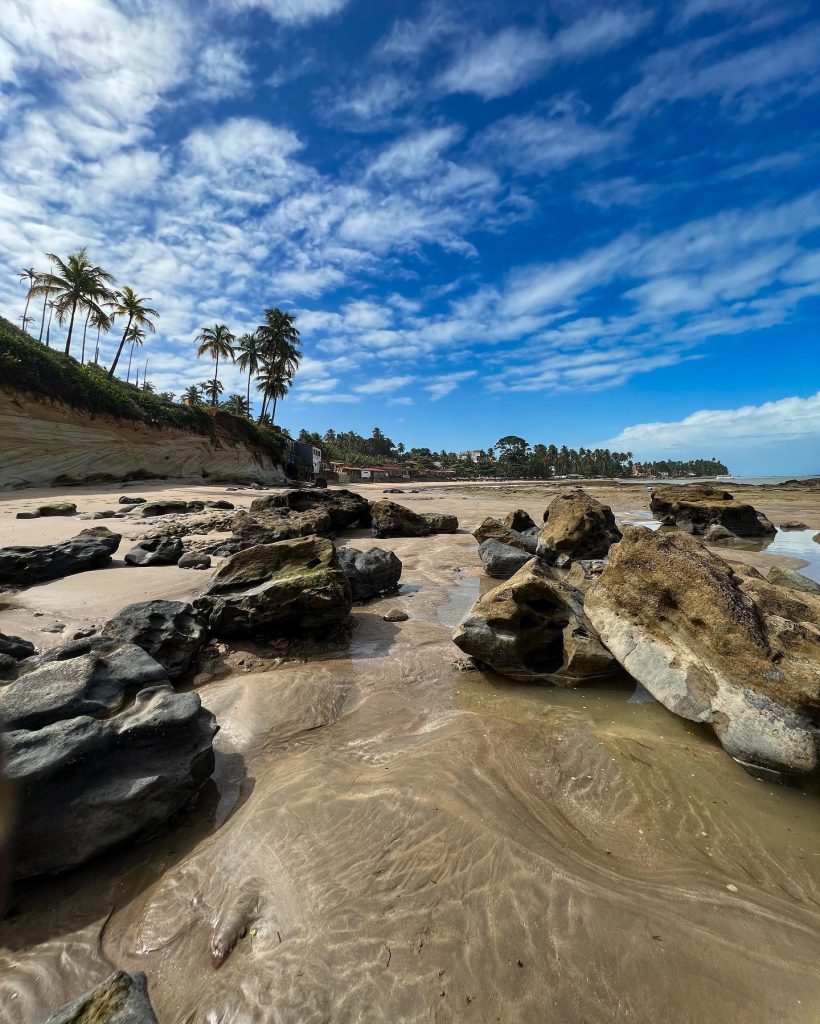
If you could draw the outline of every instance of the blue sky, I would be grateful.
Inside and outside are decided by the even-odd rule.
[[[638,457],[718,455],[736,472],[820,472],[820,176],[820,13],[800,0],[683,0],[661,3],[369,2],[362,0],[71,0],[5,0],[0,34],[0,308],[11,317],[23,312],[17,270],[43,264],[42,253],[88,245],[92,258],[152,300],[162,317],[145,350],[152,381],[172,391],[210,375],[207,363],[195,364],[193,338],[202,325],[225,320],[237,334],[254,327],[264,305],[296,311],[307,357],[280,419],[289,428],[383,430],[395,439],[439,449],[486,447],[507,432],[545,443],[630,448]],[[242,390],[241,375],[227,371],[228,390]]]

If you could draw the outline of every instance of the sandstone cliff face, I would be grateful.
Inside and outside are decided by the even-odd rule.
[[[0,388],[0,489],[65,483],[160,478],[200,481],[253,480],[264,483],[284,482],[284,473],[265,450],[240,437],[233,436],[217,421],[211,437],[166,427],[153,428],[145,424],[99,416],[30,394]]]

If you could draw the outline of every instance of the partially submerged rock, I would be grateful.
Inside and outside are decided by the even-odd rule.
[[[772,585],[757,574],[741,574],[685,533],[656,533],[644,528],[629,528],[620,544],[611,549],[609,565],[586,595],[586,614],[622,667],[670,710],[690,720],[711,723],[724,749],[745,764],[799,773],[812,771],[818,764],[817,730],[812,720],[820,704],[820,599]]]
[[[820,585],[798,571],[790,568],[782,568],[774,565],[770,570],[768,576],[769,582],[781,586],[787,587],[801,592],[820,596]]]
[[[653,514],[664,524],[694,535],[703,535],[714,525],[723,527],[736,537],[752,537],[767,536],[776,533],[776,528],[765,516],[751,505],[734,499],[731,493],[709,484],[692,484],[679,486],[672,485],[658,488],[651,494],[650,507]]]
[[[452,533],[458,529],[458,519],[452,515],[433,513],[421,514],[392,501],[382,500],[371,505],[372,523],[371,532],[375,538],[398,537],[417,537],[426,536],[436,533]]]
[[[44,1024],[157,1024],[157,1019],[153,1011],[148,995],[146,976],[140,972],[128,973],[117,971],[89,992],[65,1005],[46,1020]]]
[[[478,554],[487,575],[495,578],[506,579],[515,574],[532,556],[532,552],[489,538],[479,545]]]
[[[439,513],[422,513],[423,517],[429,525],[431,533],[437,534],[457,532],[459,525],[457,517],[453,514]]]
[[[131,604],[124,608],[105,624],[102,631],[103,636],[119,639],[138,646],[162,666],[170,679],[175,680],[188,676],[194,670],[197,656],[207,640],[206,631],[197,618],[192,605],[185,602],[162,600],[152,600]]]
[[[549,564],[554,564],[559,560],[596,559],[605,557],[611,546],[620,540],[621,533],[616,524],[611,508],[594,499],[580,487],[555,497],[544,514],[545,522],[538,535],[537,550],[538,557]]]
[[[195,604],[214,633],[227,636],[247,634],[264,636],[323,631],[346,620],[350,613],[352,602],[351,586],[341,568],[334,544],[325,538],[307,537],[256,546],[233,555],[217,569],[208,587]]]
[[[363,602],[393,591],[398,587],[402,569],[402,563],[395,553],[374,547],[365,552],[351,547],[342,547],[337,550],[341,567],[351,585],[353,602]]]
[[[607,677],[617,670],[617,665],[586,618],[581,593],[570,586],[553,570],[532,558],[510,580],[482,596],[459,625],[453,635],[453,641],[462,651],[501,674],[520,681],[545,682],[566,686]]]
[[[492,517],[487,517],[471,531],[477,541],[481,544],[490,539],[529,553],[530,555],[535,554],[537,543],[537,529],[534,525],[525,532],[514,530],[504,522]]]
[[[124,559],[127,564],[138,566],[154,566],[175,565],[184,553],[183,541],[176,537],[154,537],[142,540],[125,554]]]
[[[61,543],[39,546],[14,546],[0,549],[0,584],[10,584],[25,585],[58,578],[84,571],[94,570],[108,565],[121,540],[121,535],[113,533],[104,527],[94,527],[82,531],[72,539]]]
[[[807,529],[806,524],[800,521],[788,521],[780,524],[780,529],[783,531],[798,531]]]

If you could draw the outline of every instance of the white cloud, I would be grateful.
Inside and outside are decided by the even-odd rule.
[[[575,112],[564,107],[557,107],[547,116],[532,114],[510,115],[494,123],[477,136],[473,144],[474,151],[489,160],[507,166],[520,173],[543,173],[565,167],[574,161],[608,151],[614,157],[614,151],[620,144],[620,138],[612,131],[605,131],[577,120]]]
[[[348,4],[349,0],[221,0],[222,4],[239,9],[246,8],[257,8],[264,11],[274,20],[293,25],[302,25],[317,20],[329,17],[341,11]]]
[[[429,393],[432,401],[437,401],[454,391],[461,383],[476,376],[477,370],[469,370],[456,372],[439,376],[428,383],[424,385],[424,389]]]
[[[392,376],[368,379],[366,383],[356,386],[353,390],[357,393],[366,395],[371,394],[382,394],[400,390],[417,379],[411,375],[404,375],[402,376]]]
[[[494,36],[476,41],[467,46],[437,81],[443,92],[474,93],[488,100],[508,95],[539,76],[546,64],[550,51],[547,39],[538,31],[506,28]]]
[[[400,19],[394,22],[389,33],[375,48],[374,54],[383,60],[412,61],[417,59],[428,49],[460,31],[460,25],[456,12],[443,4],[438,3],[431,6],[418,20]]]
[[[200,100],[215,101],[237,97],[248,91],[250,87],[250,71],[243,54],[243,48],[235,42],[219,41],[204,45],[197,58],[197,90]]]

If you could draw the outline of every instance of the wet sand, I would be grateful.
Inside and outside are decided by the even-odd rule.
[[[145,971],[160,1024],[276,1022],[642,1022],[813,1024],[820,1016],[820,848],[817,786],[777,787],[752,779],[721,750],[709,731],[677,718],[655,703],[632,703],[629,680],[568,691],[515,684],[488,673],[460,671],[449,633],[483,586],[471,527],[485,516],[523,507],[538,519],[555,487],[443,487],[394,497],[419,511],[456,512],[464,531],[452,536],[373,542],[396,551],[404,564],[401,592],[357,609],[351,645],[296,649],[289,661],[253,644],[226,659],[225,671],[198,688],[219,722],[217,772],[193,810],[151,841],[112,854],[69,875],[21,885],[12,893],[11,914],[0,925],[0,1005],[9,1024],[34,1024],[116,968]],[[74,627],[106,618],[124,604],[150,596],[189,596],[206,585],[209,572],[112,567],[5,596],[0,628],[53,644],[63,637],[39,633],[33,611],[44,609]],[[89,524],[59,519],[16,522],[10,516],[36,497],[29,491],[0,503],[0,544],[61,540]],[[82,511],[110,507],[120,493],[225,498],[247,506],[256,492],[144,485],[137,489],[66,490]],[[820,530],[816,496],[783,497],[770,490],[752,501],[775,521],[797,518]],[[646,491],[595,488],[624,521],[648,517]],[[392,606],[408,611],[408,622],[386,624],[380,616]],[[370,547],[361,530],[342,541]],[[380,498],[381,486],[359,490]],[[127,523],[129,536],[146,527]]]

